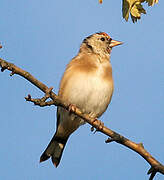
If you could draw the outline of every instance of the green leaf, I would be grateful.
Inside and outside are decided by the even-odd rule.
[[[158,0],[144,0],[149,4],[147,5],[152,6],[156,3],[158,3]]]
[[[141,13],[146,14],[146,12],[142,5],[141,6],[141,2],[137,2],[139,1],[135,2],[131,8],[130,12],[133,23],[136,22],[137,22],[137,20],[141,18]]]
[[[130,9],[130,2],[129,4],[128,0],[123,0],[122,10],[123,18],[125,18],[126,21],[128,21]]]
[[[147,2],[149,6],[153,6],[156,3],[158,3],[158,0],[123,0],[122,3],[123,1],[122,6],[122,13],[123,17],[127,22],[129,18],[129,14],[130,14],[133,22],[134,23],[141,18],[141,14],[146,14],[146,12],[142,5],[142,3]]]

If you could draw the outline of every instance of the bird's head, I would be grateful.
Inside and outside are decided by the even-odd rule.
[[[83,40],[81,47],[81,51],[82,51],[84,46],[86,50],[86,47],[88,51],[91,52],[102,55],[107,54],[109,55],[111,53],[111,49],[116,46],[122,44],[122,42],[114,40],[106,33],[104,32],[98,32],[100,33],[96,33],[89,36]]]

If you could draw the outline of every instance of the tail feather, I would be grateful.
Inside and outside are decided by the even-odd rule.
[[[68,137],[66,138],[56,137],[56,135],[54,135],[54,136],[50,142],[46,149],[43,153],[40,158],[40,162],[42,162],[48,160],[51,156],[51,159],[53,163],[56,167],[59,165],[62,155],[64,148],[68,139]]]

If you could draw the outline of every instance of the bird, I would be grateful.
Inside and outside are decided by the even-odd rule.
[[[110,56],[112,48],[122,44],[122,42],[114,40],[105,32],[99,32],[91,35],[85,38],[82,42],[78,53],[68,64],[60,82],[60,86],[59,88],[58,95],[61,99],[78,108],[83,112],[81,113],[87,113],[90,117],[95,118],[99,118],[106,110],[111,100],[113,92],[114,87],[112,75],[112,67],[110,61]],[[70,135],[82,125],[85,124],[85,121],[76,115],[71,113],[67,110],[62,107],[57,107],[57,120],[56,131],[52,139],[43,153],[40,158],[40,162],[47,161],[50,157],[55,167],[59,165],[65,146]]]

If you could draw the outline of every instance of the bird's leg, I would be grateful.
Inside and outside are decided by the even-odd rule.
[[[96,123],[97,128],[96,126],[96,131],[94,133],[103,129],[104,125],[104,123],[96,118],[92,121],[92,123],[93,125],[96,121],[97,125]]]
[[[68,108],[68,110],[71,114],[71,112],[76,112],[76,106],[74,104],[70,104]]]
[[[92,123],[97,122],[97,126],[95,130],[95,132],[94,129],[95,127],[93,127],[92,125],[91,130],[95,134],[97,132],[103,129],[104,126],[104,123],[96,118],[95,118]],[[94,132],[93,131],[94,131]]]
[[[96,127],[92,126],[91,128],[91,132],[93,132],[93,130],[95,134],[96,132],[103,129],[104,125],[104,123],[96,118],[95,119],[95,115],[92,111],[90,114],[89,112],[89,116],[92,118],[94,118],[94,120],[92,122],[93,125],[95,122],[97,122],[97,127],[95,131],[94,131],[94,128]]]
[[[91,118],[94,118],[95,116],[96,115],[92,112],[90,112],[89,115]],[[94,132],[95,134],[96,131],[93,125],[91,128],[91,132]]]

